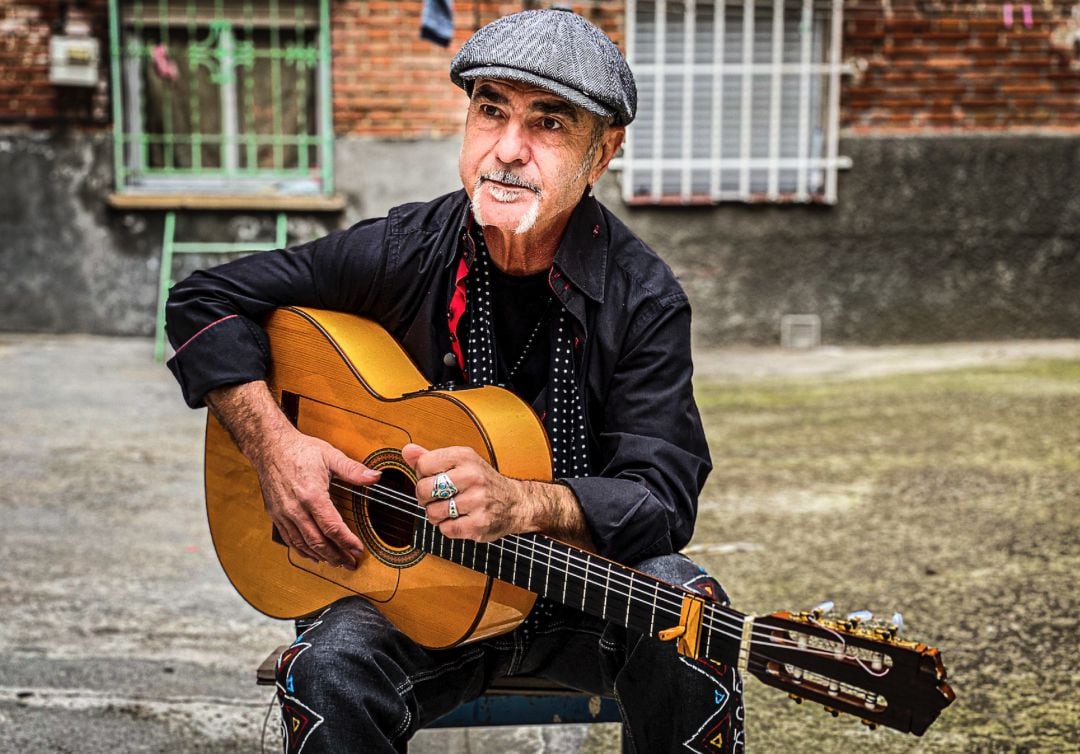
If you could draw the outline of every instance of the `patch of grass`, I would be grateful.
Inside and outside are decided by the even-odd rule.
[[[748,542],[758,546],[729,554],[705,554],[699,559],[726,584],[737,608],[752,612],[807,608],[828,597],[844,610],[868,608],[884,616],[903,611],[911,637],[940,648],[959,698],[922,739],[886,731],[868,732],[857,720],[832,718],[808,705],[794,707],[781,695],[752,680],[747,682],[749,744],[755,751],[837,751],[854,745],[877,752],[1080,751],[1080,697],[1076,692],[1076,574],[1080,566],[1080,361],[1042,360],[1010,365],[871,378],[786,379],[698,382],[697,391],[716,466],[703,496],[695,543]]]

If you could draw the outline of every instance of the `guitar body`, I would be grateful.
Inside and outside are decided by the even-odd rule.
[[[671,643],[679,654],[731,664],[797,699],[823,704],[830,712],[856,715],[866,723],[921,735],[955,697],[937,649],[897,637],[901,626],[834,615],[824,607],[796,614],[781,612],[755,618],[575,547],[535,533],[508,535],[488,544],[448,538],[427,521],[415,495],[415,477],[399,453],[409,441],[426,447],[469,446],[506,476],[550,481],[552,458],[544,430],[530,408],[512,394],[497,387],[433,390],[393,339],[376,323],[351,315],[311,309],[277,309],[266,324],[271,350],[270,388],[286,414],[302,432],[322,439],[383,474],[375,486],[355,486],[331,479],[330,497],[343,519],[366,544],[366,553],[355,571],[310,562],[283,545],[265,511],[257,475],[222,426],[211,415],[206,429],[205,479],[208,519],[218,557],[232,584],[251,605],[269,616],[286,619],[309,615],[345,596],[363,596],[417,643],[430,648],[446,648],[508,632],[526,618],[538,595]]]
[[[399,628],[423,646],[442,649],[513,630],[531,610],[536,594],[432,555],[415,547],[414,534],[418,524],[413,475],[399,454],[403,445],[412,441],[430,449],[458,445],[471,447],[503,474],[517,478],[551,480],[551,455],[544,431],[530,408],[511,393],[496,387],[429,391],[428,384],[396,342],[380,326],[352,314],[289,307],[275,311],[266,324],[271,346],[270,389],[300,431],[325,440],[351,457],[383,472],[379,485],[406,501],[400,509],[375,504],[366,487],[337,487],[332,496],[346,523],[363,539],[367,551],[356,571],[306,561],[278,540],[264,508],[257,475],[224,428],[211,415],[207,424],[205,462],[207,514],[217,555],[233,586],[252,606],[269,616],[289,619],[311,614],[340,598],[359,595],[368,599]]]

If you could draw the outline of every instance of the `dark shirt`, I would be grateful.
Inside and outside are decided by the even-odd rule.
[[[599,554],[627,564],[678,550],[690,540],[696,516],[698,495],[712,465],[691,386],[690,311],[687,298],[666,264],[596,200],[585,197],[573,213],[547,280],[552,294],[572,317],[575,334],[575,373],[582,390],[592,476],[562,480],[577,496]],[[274,308],[285,305],[308,306],[352,312],[376,319],[393,335],[432,384],[463,380],[461,368],[445,357],[455,351],[449,320],[469,214],[467,196],[460,190],[430,202],[397,206],[385,218],[368,220],[287,251],[251,255],[211,270],[197,272],[172,289],[167,307],[168,333],[176,353],[169,363],[190,406],[201,406],[205,394],[216,387],[266,378],[268,347],[259,323]],[[526,401],[534,401],[527,388],[515,387]]]
[[[549,285],[547,272],[524,276],[509,275],[500,271],[493,264],[491,276],[498,381],[543,413],[543,409],[538,405],[549,376],[550,350],[550,324],[555,311],[554,299]]]

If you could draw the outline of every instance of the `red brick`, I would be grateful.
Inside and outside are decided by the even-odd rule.
[[[935,31],[922,34],[921,37],[923,40],[935,42],[956,42],[970,39],[970,34],[965,31]]]

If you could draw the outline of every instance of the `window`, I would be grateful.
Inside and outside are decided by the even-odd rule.
[[[118,191],[155,193],[188,192],[231,193],[328,194],[332,189],[332,132],[330,116],[328,0],[110,0],[114,110],[115,166]]]
[[[639,88],[639,114],[629,129],[622,165],[623,198],[630,203],[708,203],[728,200],[759,201],[836,202],[836,169],[848,165],[837,153],[842,5],[841,0],[628,0],[628,57]]]

